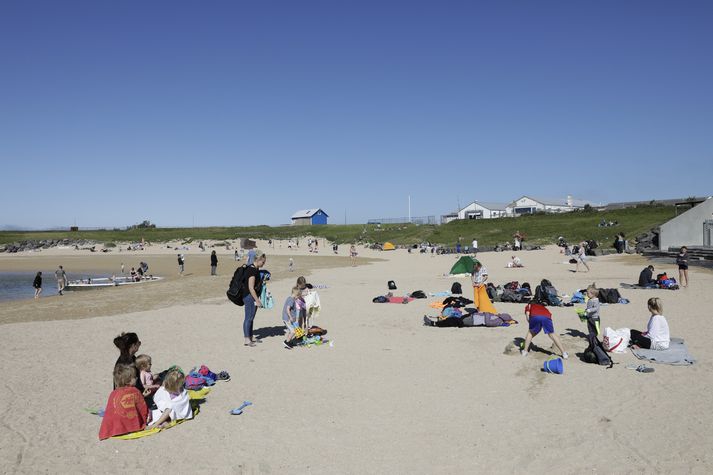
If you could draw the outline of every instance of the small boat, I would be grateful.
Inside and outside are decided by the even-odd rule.
[[[101,278],[93,278],[74,280],[68,282],[64,290],[84,290],[98,288],[103,288],[120,286],[144,284],[149,282],[153,282],[163,280],[163,277],[149,275],[143,277],[139,280],[135,280],[128,276]]]

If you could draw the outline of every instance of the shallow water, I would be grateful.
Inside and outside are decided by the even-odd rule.
[[[37,272],[0,272],[0,302],[28,299],[34,298],[34,289],[32,285]],[[42,271],[43,282],[42,287],[43,288],[41,296],[55,295],[58,293],[57,288],[57,282],[53,271]],[[110,274],[84,273],[67,273],[69,280],[104,277],[110,277]]]

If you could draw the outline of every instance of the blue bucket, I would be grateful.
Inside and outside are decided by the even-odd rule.
[[[550,359],[544,362],[543,370],[548,373],[563,374],[564,369],[563,366],[563,362],[561,358],[553,358],[555,359]]]

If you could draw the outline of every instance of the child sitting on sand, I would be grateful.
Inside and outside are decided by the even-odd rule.
[[[149,428],[164,427],[168,422],[192,418],[193,414],[188,394],[184,387],[185,377],[183,371],[179,368],[171,368],[166,374],[162,385],[156,392],[154,396],[154,402],[157,408],[152,411],[152,416],[153,422]]]
[[[159,380],[151,371],[152,363],[151,356],[143,354],[136,357],[135,363],[137,368],[140,372],[139,376],[140,380],[144,387],[144,395],[153,394],[160,388]]]
[[[640,348],[656,350],[665,350],[669,348],[670,342],[670,336],[669,327],[666,319],[662,314],[663,310],[663,306],[660,298],[649,298],[647,303],[648,309],[651,315],[647,325],[647,332],[631,329],[630,332],[630,343],[633,348]]]
[[[568,359],[568,354],[564,349],[559,337],[555,332],[552,320],[552,316],[548,309],[542,305],[537,303],[530,303],[525,308],[525,314],[529,324],[529,330],[526,336],[524,344],[521,350],[522,356],[527,356],[529,352],[529,348],[532,340],[540,331],[544,329],[545,334],[549,336],[557,347],[561,352],[564,359]]]
[[[290,343],[295,337],[295,331],[298,327],[298,316],[297,301],[300,300],[301,292],[300,288],[296,286],[292,288],[291,295],[286,298],[283,308],[282,316],[283,322],[287,329],[287,336],[283,343],[284,343],[285,348],[290,349],[293,347]]]
[[[113,375],[115,388],[109,396],[99,433],[99,439],[103,440],[112,437],[142,430],[147,426],[148,408],[140,391],[135,387],[137,375],[135,367],[131,365],[116,364]]]

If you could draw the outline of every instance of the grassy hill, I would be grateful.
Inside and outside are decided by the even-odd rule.
[[[82,231],[0,232],[0,244],[31,240],[56,239],[85,239],[103,242],[121,242],[146,240],[152,242],[163,242],[171,240],[232,239],[243,237],[263,239],[287,239],[310,235],[324,238],[341,244],[360,241],[367,242],[390,242],[406,245],[428,241],[441,245],[454,246],[460,236],[465,244],[476,238],[481,246],[489,246],[512,240],[512,235],[517,231],[526,234],[528,244],[552,244],[561,235],[571,242],[577,242],[584,239],[595,239],[604,247],[611,247],[615,233],[622,232],[630,239],[640,233],[648,231],[674,217],[675,211],[673,206],[645,206],[641,207],[600,212],[595,211],[558,214],[538,214],[513,218],[456,221],[440,226],[405,224],[381,225],[362,225],[288,226],[275,227],[263,226],[237,227],[170,228]],[[618,222],[619,226],[601,228],[597,226],[601,219]]]

